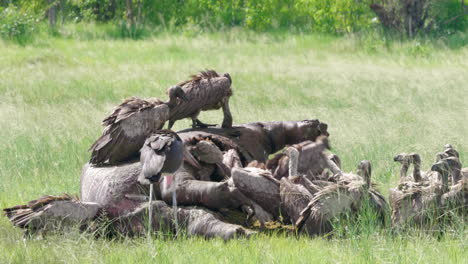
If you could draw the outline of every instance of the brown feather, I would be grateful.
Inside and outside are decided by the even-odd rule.
[[[121,104],[107,117],[103,121],[103,125],[106,126],[101,137],[88,149],[92,151],[91,158],[91,163],[100,165],[105,163],[114,164],[126,161],[138,156],[141,148],[147,136],[163,127],[165,122],[168,118],[169,113],[169,109],[163,102],[156,98],[146,100],[135,97],[132,97],[127,99]]]
[[[221,76],[213,70],[207,70],[191,76],[191,79],[180,83],[177,85],[181,86],[186,95],[189,99],[189,101],[180,103],[172,109],[171,108],[170,119],[171,123],[181,119],[188,118],[196,119],[201,110],[214,110],[223,107],[223,105],[228,104],[229,97],[232,96],[231,83],[231,79],[225,76]]]

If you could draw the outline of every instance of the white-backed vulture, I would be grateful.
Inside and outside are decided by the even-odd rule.
[[[360,209],[364,198],[368,198],[371,208],[375,209],[379,217],[383,221],[388,208],[387,203],[383,197],[373,186],[371,182],[371,166],[369,161],[365,160],[359,163],[358,168],[358,175],[350,173],[343,173],[339,174],[337,183],[330,185],[324,187],[313,196],[313,198],[300,214],[295,224],[299,232],[303,232],[312,235],[320,234],[331,231],[331,227],[330,220],[344,213],[351,212],[355,212]]]
[[[213,70],[208,70],[192,76],[190,80],[177,84],[182,88],[189,99],[189,101],[180,103],[170,111],[169,124],[169,129],[171,129],[175,122],[181,119],[188,118],[192,118],[193,127],[201,128],[202,127],[215,126],[211,125],[205,124],[197,118],[201,111],[221,109],[222,107],[224,116],[222,124],[222,128],[228,128],[232,126],[233,119],[229,107],[229,99],[232,94],[231,86],[232,82],[230,75],[226,73],[221,76]]]
[[[431,167],[431,170],[439,172],[442,176],[444,182],[448,183],[449,173],[452,177],[452,185],[448,189],[442,196],[441,203],[445,208],[445,209],[450,210],[454,209],[458,211],[464,212],[465,215],[467,215],[468,199],[468,178],[462,175],[461,163],[456,156],[452,156],[438,161]]]
[[[67,194],[59,196],[45,195],[36,200],[31,201],[26,204],[3,209],[3,210],[13,225],[26,230],[26,234],[32,234],[36,232],[42,233],[64,231],[68,228],[75,227],[85,228],[91,221],[97,217],[100,212],[100,205],[92,202],[86,203],[80,202],[78,199]]]
[[[146,139],[150,134],[162,129],[165,123],[170,118],[170,110],[177,106],[182,100],[188,100],[180,86],[174,86],[168,89],[169,98],[169,102],[163,102],[155,97],[147,100],[134,97],[127,99],[114,110],[109,116],[104,119],[102,123],[105,128],[102,135],[88,150],[92,152],[90,162],[97,165],[112,165],[131,160],[138,157],[141,148]]]
[[[290,157],[289,152],[291,152],[291,148],[297,149],[298,161],[293,167],[296,166],[293,173],[307,176],[311,180],[319,179],[319,177],[325,169],[330,169],[330,163],[328,158],[324,151],[329,148],[328,139],[326,136],[319,136],[315,142],[309,140],[293,145],[281,153],[278,154],[267,162],[267,168],[272,172],[274,177],[278,180],[291,174],[288,167],[295,163],[290,163]]]
[[[432,176],[423,178],[419,170],[420,159],[418,154],[413,153],[409,154],[401,153],[393,159],[403,165],[400,171],[400,182],[397,188],[390,189],[390,199],[392,207],[392,213],[391,217],[393,226],[399,227],[405,224],[412,223],[420,225],[424,224],[434,217],[440,214],[438,208],[440,204],[440,197],[448,189],[448,183],[446,178],[442,178],[442,181],[436,180],[439,176]],[[417,162],[413,169],[413,179],[405,177],[408,169],[411,164]],[[418,182],[414,181],[418,178]]]

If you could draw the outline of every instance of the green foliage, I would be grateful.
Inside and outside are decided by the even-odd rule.
[[[368,1],[343,0],[339,1],[319,0],[302,0],[296,2],[296,8],[298,12],[302,12],[302,16],[311,20],[313,31],[333,33],[348,33],[368,28],[371,24],[371,20],[373,15],[368,6]]]
[[[24,44],[29,41],[33,38],[33,34],[36,30],[36,24],[38,20],[34,15],[24,11],[19,10],[16,6],[11,5],[0,12],[0,36],[5,39],[16,42],[20,44]]]
[[[280,30],[294,32],[316,32],[334,34],[342,34],[373,31],[377,26],[374,12],[368,7],[374,0],[249,0],[233,0],[229,1],[211,0],[132,0],[129,7],[127,1],[117,0],[57,0],[57,16],[62,22],[87,22],[106,23],[114,25],[114,37],[139,39],[147,35],[147,32],[162,29],[166,31],[184,30],[188,34],[194,34],[205,31],[216,31],[234,27],[239,27],[258,32],[273,31]],[[447,36],[465,31],[468,27],[468,16],[458,16],[462,13],[460,0],[433,0],[430,10],[430,16],[427,20],[438,35]],[[25,10],[37,14],[45,14],[51,3],[45,0],[19,0],[13,2],[17,10]],[[452,46],[460,46],[466,43],[464,36],[450,39]],[[18,24],[24,24],[24,17],[18,16]],[[397,3],[401,0],[396,0],[390,3]],[[42,16],[42,20],[46,20],[47,16]],[[11,5],[8,9],[15,8]]]
[[[463,31],[468,28],[468,14],[463,15],[464,10],[461,7],[461,0],[435,0],[432,5],[431,11],[433,19],[435,25],[434,26],[436,30],[442,31],[442,33],[451,34],[455,33],[457,31]]]

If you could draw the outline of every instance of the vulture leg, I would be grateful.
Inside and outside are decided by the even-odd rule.
[[[222,108],[224,116],[222,124],[222,128],[231,128],[232,126],[233,120],[232,115],[230,111],[229,103],[229,99],[228,99],[223,103]]]
[[[169,120],[168,124],[168,128],[170,131],[175,123],[175,120]]]
[[[214,127],[217,125],[215,124],[206,124],[201,121],[197,118],[193,118],[195,119],[192,119],[192,128],[203,128]]]

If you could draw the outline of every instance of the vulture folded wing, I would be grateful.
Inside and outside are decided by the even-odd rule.
[[[67,194],[60,196],[52,196],[48,195],[32,201],[27,204],[3,209],[6,215],[12,223],[15,226],[26,229],[33,232],[35,231],[48,230],[59,231],[69,227],[85,224],[92,220],[98,215],[100,207],[97,203],[84,203]]]
[[[388,204],[385,198],[377,190],[371,189],[367,192],[369,193],[369,199],[370,205],[376,212],[381,221],[385,222],[387,213],[390,209]]]
[[[114,164],[130,160],[138,156],[138,152],[141,148],[147,137],[152,133],[162,128],[169,115],[169,111],[168,106],[157,100],[149,101],[136,98],[130,98],[116,108],[114,112],[102,122],[106,127],[101,137],[91,146],[90,151],[92,151],[91,159],[91,163],[100,165],[104,163]]]
[[[300,215],[296,222],[296,227],[299,232],[304,232],[310,235],[330,232],[329,221],[343,213],[352,211],[360,201],[362,197],[362,193],[360,190],[360,184],[347,184],[339,183],[337,184],[331,185],[324,188],[313,196],[314,197],[308,205],[300,214]]]

